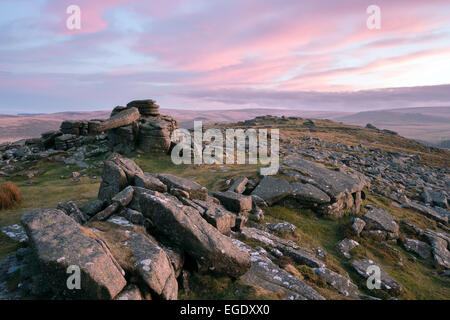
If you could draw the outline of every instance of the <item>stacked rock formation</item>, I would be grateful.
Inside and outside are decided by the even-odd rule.
[[[78,147],[81,146],[81,139],[77,135],[69,134],[64,134],[55,138],[55,148],[58,150],[68,150],[74,147]]]
[[[60,131],[64,134],[86,135],[88,134],[88,130],[89,124],[88,126],[88,121],[82,120],[76,120],[74,121],[68,120],[62,122],[60,129]]]
[[[138,109],[141,115],[145,117],[154,117],[159,116],[159,105],[156,104],[154,100],[136,100],[131,102],[127,104],[127,108],[131,108],[134,107]]]
[[[105,120],[92,119],[88,121],[84,120],[66,121],[63,122],[59,131],[46,133],[42,138],[46,148],[54,147],[59,150],[66,150],[78,145],[77,136],[97,135],[106,132],[111,149],[115,152],[123,154],[127,154],[133,151],[137,148],[145,152],[152,153],[164,153],[168,152],[171,146],[171,135],[174,130],[178,128],[176,120],[169,116],[159,114],[159,107],[153,99],[132,101],[125,106],[118,106],[113,109],[109,119]]]

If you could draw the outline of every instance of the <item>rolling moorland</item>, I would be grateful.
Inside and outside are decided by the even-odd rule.
[[[178,299],[280,299],[284,298],[367,299],[450,299],[448,207],[450,152],[443,149],[433,148],[390,132],[344,124],[328,120],[263,116],[250,120],[226,124],[230,128],[280,128],[281,171],[272,180],[269,194],[255,190],[267,182],[258,173],[259,165],[174,165],[168,155],[152,155],[138,150],[126,155],[144,171],[163,179],[159,174],[170,174],[183,178],[192,179],[212,192],[231,190],[244,195],[260,194],[264,201],[258,202],[261,212],[250,212],[248,221],[230,233],[229,227],[223,233],[250,252],[255,261],[267,264],[283,278],[282,282],[268,278],[262,269],[252,269],[239,279],[211,271],[201,272],[186,263],[178,277]],[[74,201],[79,208],[97,199],[102,177],[103,161],[114,157],[103,138],[74,150],[56,152],[36,160],[17,159],[2,167],[2,181],[13,181],[23,193],[23,203],[17,208],[0,211],[0,227],[19,224],[23,212],[38,208],[56,208],[60,202]],[[353,178],[358,187],[341,207],[328,206],[331,197],[340,198],[317,176],[339,172]],[[88,222],[84,227],[101,231],[117,260],[113,236],[115,228],[148,235],[135,224],[116,225],[113,220]],[[363,266],[368,260],[382,268],[382,290],[367,289]],[[0,260],[27,246],[0,233]],[[15,273],[3,280],[2,285],[14,293],[22,279]],[[186,194],[186,190],[172,191],[186,205],[193,194]],[[292,186],[311,188],[306,194]],[[164,200],[179,201],[166,194]],[[225,205],[219,194],[210,193],[218,198]],[[290,289],[294,283],[297,289]]]
[[[365,126],[368,122],[381,129],[392,130],[407,138],[414,139],[431,145],[445,148],[449,148],[450,132],[450,107],[430,107],[428,108],[401,108],[377,111],[371,111],[354,113],[327,111],[312,111],[285,109],[254,109],[207,111],[172,109],[162,109],[163,113],[170,115],[178,120],[180,127],[191,128],[194,120],[201,120],[206,123],[225,122],[234,122],[251,119],[257,116],[269,114],[277,116],[295,116],[309,118],[328,119],[349,124]],[[0,115],[0,143],[15,141],[21,139],[37,137],[43,132],[57,129],[63,120],[94,119],[105,119],[109,117],[109,111],[95,111],[91,112],[65,112],[50,114],[28,115]]]

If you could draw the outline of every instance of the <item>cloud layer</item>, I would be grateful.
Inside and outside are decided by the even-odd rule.
[[[133,0],[3,0],[0,5],[0,112],[5,113],[109,108],[136,98],[155,98],[163,107],[184,108],[240,108],[244,106],[346,110],[364,110],[404,106],[450,105],[450,95],[445,84],[450,83],[450,3],[445,0],[376,0],[381,10],[381,30],[368,30],[366,8],[373,2],[362,0],[330,1],[320,0],[216,0],[175,0],[155,1]],[[81,30],[66,29],[67,7],[73,3],[81,7]]]

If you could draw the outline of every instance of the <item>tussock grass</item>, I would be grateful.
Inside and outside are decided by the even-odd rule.
[[[5,210],[13,208],[20,205],[22,202],[22,195],[19,189],[13,182],[9,181],[0,185],[0,210]]]

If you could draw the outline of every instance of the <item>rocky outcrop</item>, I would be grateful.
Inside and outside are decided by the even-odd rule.
[[[367,184],[367,180],[360,175],[351,175],[338,171],[329,169],[296,155],[290,155],[284,158],[283,164],[284,168],[283,172],[288,175],[306,184],[310,184],[327,194],[331,201],[328,204],[323,202],[328,199],[322,195],[319,203],[318,208],[321,212],[335,216],[340,217],[344,214],[344,210],[348,210],[353,213],[359,213],[362,203],[362,190]],[[301,186],[300,190],[308,187]]]
[[[44,272],[55,293],[71,298],[90,299],[114,299],[126,285],[123,271],[113,259],[109,252],[105,252],[105,248],[96,241],[85,236],[79,224],[60,210],[36,210],[23,214],[22,222]],[[79,290],[70,290],[67,285],[68,277],[68,269],[71,265],[81,270],[81,286]]]
[[[238,213],[244,213],[248,212],[252,210],[252,198],[249,196],[245,196],[241,194],[230,191],[224,192],[216,192],[212,194],[218,199],[224,207],[233,212]]]
[[[225,236],[203,219],[198,211],[191,207],[183,206],[178,200],[149,191],[140,197],[140,205],[143,215],[148,218],[161,234],[168,238],[172,243],[178,246],[183,247],[187,254],[194,258],[201,269],[206,270],[210,269],[237,278],[246,272],[250,267],[251,263],[248,254],[239,249]]]

